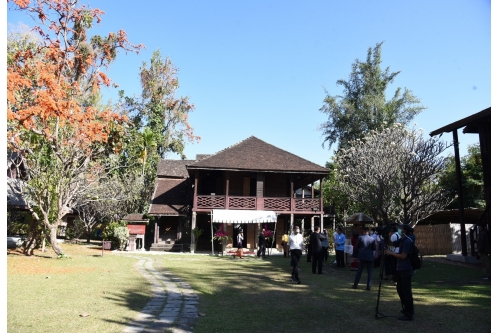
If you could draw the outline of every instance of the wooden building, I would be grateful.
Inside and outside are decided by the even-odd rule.
[[[311,225],[319,225],[323,228],[323,179],[329,174],[330,170],[285,151],[253,136],[212,155],[199,155],[196,160],[182,161],[162,161],[158,173],[158,181],[149,214],[157,217],[154,238],[157,243],[163,242],[165,234],[180,240],[183,226],[189,224],[191,229],[198,228],[204,230],[197,243],[197,251],[210,251],[212,247],[212,223],[218,227],[222,225],[232,238],[232,243],[226,244],[227,248],[235,246],[237,229],[244,229],[245,247],[253,251],[257,246],[257,237],[261,228],[265,227],[276,231],[276,248],[281,249],[280,239],[283,234],[289,231],[292,224],[297,220],[305,219],[311,221]],[[312,188],[310,197],[296,196],[296,190],[308,187]],[[261,219],[255,216],[276,216],[276,225],[273,219]],[[191,252],[194,252],[195,236],[191,234]],[[176,228],[177,234],[170,233],[166,228]],[[319,182],[317,191],[312,185]],[[217,218],[222,210],[224,218]],[[181,218],[187,218],[187,223],[182,223]],[[172,224],[176,217],[177,225]]]
[[[474,221],[474,223],[485,225],[489,230],[491,219],[491,106],[481,111],[449,124],[431,132],[429,136],[434,136],[452,132],[453,137],[456,172],[456,177],[458,186],[459,219],[461,227],[460,230],[461,234],[462,256],[468,256],[467,245],[467,240],[466,221],[464,210],[462,187],[462,174],[461,170],[458,133],[458,129],[463,128],[462,132],[465,134],[479,134],[479,139],[483,173],[484,193],[484,197],[486,204],[486,209],[484,214],[479,221]]]

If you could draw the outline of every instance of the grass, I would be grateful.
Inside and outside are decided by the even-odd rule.
[[[11,253],[7,258],[7,332],[120,332],[135,317],[149,300],[151,295],[150,285],[133,267],[138,260],[121,256],[112,255],[107,251],[102,258],[100,248],[89,248],[79,245],[63,245],[63,249],[70,255],[70,259],[57,259],[52,250],[45,254],[39,252],[36,256],[28,257]],[[80,314],[89,314],[82,318]]]
[[[290,274],[289,260],[277,255],[263,260],[254,258],[236,259],[225,257],[194,255],[151,255],[158,271],[167,270],[188,282],[200,296],[199,316],[193,332],[296,332],[361,331],[370,332],[386,331],[423,332],[491,332],[491,284],[481,281],[481,269],[429,262],[413,277],[413,290],[416,315],[414,322],[400,322],[395,319],[401,309],[395,286],[382,282],[379,312],[388,316],[377,320],[375,316],[379,278],[377,268],[374,272],[372,291],[365,291],[366,275],[364,271],[357,290],[350,289],[356,272],[325,267],[323,275],[313,275],[304,255],[300,260],[302,284],[296,285],[288,281]],[[8,332],[119,332],[133,319],[148,300],[150,293],[149,284],[132,268],[137,260],[108,253],[100,258],[100,250],[92,250],[79,245],[64,245],[72,259],[61,259],[8,255]],[[80,317],[80,313],[89,313],[90,317]]]

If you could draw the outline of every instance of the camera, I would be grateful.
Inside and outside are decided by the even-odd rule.
[[[390,232],[397,230],[397,223],[390,223],[385,225],[379,226],[376,228],[377,234],[381,236],[385,242],[389,241],[390,239]]]

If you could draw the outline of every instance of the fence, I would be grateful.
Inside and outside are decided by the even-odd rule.
[[[417,225],[414,229],[414,233],[416,237],[416,244],[419,250],[422,255],[432,255],[461,254],[462,250],[461,239],[460,224],[450,223],[449,224],[427,225]],[[465,224],[466,231],[467,249],[469,256],[471,252],[470,239],[470,229],[474,224]]]

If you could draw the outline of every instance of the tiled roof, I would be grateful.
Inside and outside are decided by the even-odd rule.
[[[23,197],[19,192],[20,192],[20,180],[7,177],[7,204],[9,207],[22,208],[27,208],[27,205]]]
[[[188,173],[186,169],[186,165],[194,164],[197,160],[161,160],[158,166],[157,176],[162,177],[188,178]]]
[[[134,214],[129,214],[123,218],[121,219],[124,221],[131,222],[135,222],[144,221],[146,222],[150,220],[143,214],[137,213],[132,213]]]
[[[329,174],[330,170],[295,155],[265,142],[253,136],[210,156],[200,161],[187,165],[187,170],[204,169],[248,170],[257,171],[268,171],[291,172]]]
[[[187,180],[183,179],[162,178],[158,178],[157,181],[154,197],[150,206],[149,214],[154,215],[183,215],[187,214],[189,209],[191,188],[190,184]]]

